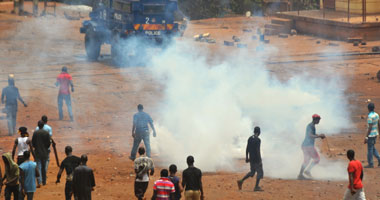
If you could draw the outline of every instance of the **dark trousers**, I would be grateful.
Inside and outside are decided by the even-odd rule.
[[[135,180],[134,188],[135,196],[140,200],[142,200],[144,197],[144,195],[147,189],[149,182],[136,182]]]
[[[14,199],[14,200],[18,200],[19,190],[19,186],[18,184],[14,186],[6,186],[5,189],[4,194],[5,192],[5,200],[11,200],[12,193],[13,193]]]
[[[17,108],[17,105],[6,105],[6,113],[8,128],[8,134],[11,136],[15,133],[16,127]]]
[[[73,199],[78,200],[91,200],[91,192],[81,192],[81,194],[74,197],[76,198]]]
[[[73,116],[71,102],[71,95],[69,94],[59,94],[58,97],[58,103],[59,119],[62,120],[63,118],[63,111],[62,109],[63,105],[63,101],[65,101],[69,115],[70,119],[73,120]]]
[[[27,199],[28,200],[33,200],[34,194],[34,192],[28,192],[26,193]],[[25,198],[25,197],[21,192],[19,200],[24,200]]]
[[[71,181],[66,181],[65,190],[65,199],[67,200],[71,200],[72,198],[71,199],[72,195],[72,188],[73,182]]]

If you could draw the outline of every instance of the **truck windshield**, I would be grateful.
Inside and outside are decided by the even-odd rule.
[[[113,8],[116,10],[124,12],[131,13],[131,4],[129,3],[127,3],[115,1],[113,3]]]
[[[165,12],[165,6],[163,5],[149,5],[146,4],[144,5],[143,14],[161,14]]]

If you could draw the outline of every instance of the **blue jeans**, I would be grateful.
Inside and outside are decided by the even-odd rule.
[[[69,94],[59,94],[58,97],[58,105],[59,115],[59,119],[62,120],[63,118],[63,111],[62,109],[63,105],[63,101],[65,101],[69,115],[70,119],[73,120],[73,116],[71,102],[71,95]]]
[[[375,156],[378,160],[379,164],[380,162],[380,157],[378,151],[376,149],[375,145],[377,137],[368,137],[367,145],[368,149],[368,151],[367,155],[368,163],[369,165],[373,166],[373,156]]]
[[[142,139],[144,142],[144,143],[146,150],[146,155],[149,157],[151,157],[151,155],[150,140],[149,131],[144,131],[146,132],[137,132],[133,142],[133,145],[131,153],[131,158],[135,159],[136,157],[137,150]]]
[[[9,136],[11,136],[15,133],[16,129],[16,122],[17,112],[18,106],[16,105],[7,105],[5,106],[6,112],[7,121],[8,127],[8,132]]]
[[[46,166],[48,163],[48,159],[44,159],[36,158],[37,167],[39,171],[40,175],[37,180],[38,184],[41,184],[41,181],[43,185],[46,185],[47,175],[47,166]]]

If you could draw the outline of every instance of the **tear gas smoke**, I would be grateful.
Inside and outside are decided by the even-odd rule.
[[[186,165],[186,157],[192,154],[195,158],[195,165],[205,171],[226,170],[237,170],[236,159],[245,157],[245,149],[247,140],[253,133],[253,126],[261,126],[262,153],[264,169],[266,176],[282,178],[296,178],[303,160],[301,145],[304,138],[307,124],[311,122],[311,115],[318,112],[322,117],[321,123],[317,127],[317,133],[337,133],[343,128],[347,128],[350,120],[346,102],[343,92],[344,82],[338,78],[331,80],[324,78],[314,78],[307,74],[295,75],[285,82],[280,82],[276,77],[269,75],[264,60],[277,50],[273,47],[264,53],[259,53],[249,50],[241,50],[234,53],[230,53],[222,60],[211,60],[207,51],[196,46],[190,41],[179,41],[160,55],[152,58],[151,69],[165,88],[165,93],[159,114],[160,119],[156,122],[158,137],[152,141],[152,148],[167,165],[174,163],[184,169]],[[345,167],[346,163],[340,162],[333,162],[322,158],[321,164],[314,168],[313,173],[316,178],[342,179],[346,178]]]

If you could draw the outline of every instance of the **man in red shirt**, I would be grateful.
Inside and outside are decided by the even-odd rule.
[[[363,177],[363,167],[360,161],[356,160],[355,161],[354,155],[355,157],[355,152],[352,150],[348,150],[347,153],[347,157],[350,161],[347,169],[349,177],[349,184],[344,196],[344,200],[365,200],[365,193],[364,193],[362,181]]]
[[[63,118],[63,110],[62,112],[63,100],[64,100],[67,106],[68,111],[69,115],[71,121],[73,121],[73,116],[71,104],[71,97],[69,88],[70,88],[71,85],[71,92],[74,92],[74,88],[71,75],[67,73],[67,67],[65,66],[62,67],[62,72],[58,75],[57,79],[56,86],[59,86],[58,101],[59,119],[62,120]]]
[[[175,199],[174,195],[175,193],[175,189],[174,185],[170,180],[168,177],[169,175],[169,173],[167,169],[162,169],[160,173],[161,178],[159,180],[155,181],[153,188],[154,192],[152,198],[152,200],[173,200]]]

